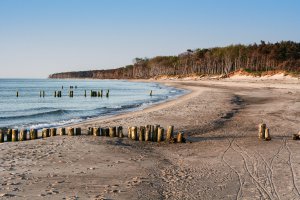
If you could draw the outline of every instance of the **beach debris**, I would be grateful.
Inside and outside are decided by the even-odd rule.
[[[27,140],[27,129],[21,129],[19,135],[19,141],[23,141]]]
[[[260,124],[259,125],[259,129],[258,138],[260,139],[264,139],[265,138],[265,134],[266,124],[262,123]]]
[[[18,141],[18,129],[12,129],[12,136],[11,141],[14,142]]]

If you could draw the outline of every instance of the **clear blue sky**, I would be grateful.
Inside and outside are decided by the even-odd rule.
[[[294,0],[46,0],[0,0],[0,77],[44,77],[53,72],[112,68],[131,64],[134,57],[152,57],[156,55],[176,55],[188,49],[213,47],[239,43],[248,44],[263,40],[273,42],[284,40],[300,41],[300,0]]]

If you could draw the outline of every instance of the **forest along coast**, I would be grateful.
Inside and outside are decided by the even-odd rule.
[[[181,199],[293,199],[299,198],[300,173],[299,154],[300,148],[299,141],[292,140],[292,134],[300,131],[299,102],[300,94],[297,82],[284,83],[273,80],[251,81],[247,80],[237,81],[231,79],[216,81],[170,81],[166,80],[159,82],[172,86],[188,89],[192,92],[174,100],[139,111],[103,119],[93,120],[74,125],[82,128],[82,135],[73,137],[65,136],[50,137],[45,139],[14,143],[4,143],[0,145],[1,158],[0,179],[1,188],[0,192],[1,198],[6,199],[12,197],[30,199],[39,199],[43,197],[51,199],[74,199],[78,198],[87,199],[156,199],[160,198]],[[87,127],[98,126],[140,126],[148,124],[159,124],[164,127],[171,125],[175,125],[175,131],[184,131],[188,142],[175,144],[133,141],[127,138],[116,138],[87,136]],[[258,138],[258,127],[259,123],[265,123],[270,130],[271,140],[267,141]]]

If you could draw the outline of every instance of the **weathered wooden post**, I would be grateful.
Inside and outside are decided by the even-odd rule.
[[[265,131],[265,136],[264,137],[266,141],[270,141],[271,139],[269,128],[266,128]]]
[[[50,130],[47,128],[43,128],[42,131],[42,138],[46,138],[50,136]]]
[[[105,128],[105,136],[108,137],[109,135],[109,128]]]
[[[152,96],[152,89],[150,92],[150,96]]]
[[[151,125],[146,125],[145,134],[145,141],[151,141],[151,133],[150,135],[151,131]]]
[[[92,135],[93,133],[93,128],[92,127],[88,127],[87,131],[87,135]]]
[[[43,99],[45,96],[45,91],[43,89]]]
[[[139,141],[144,141],[145,139],[145,127],[144,126],[140,126],[139,131]]]
[[[84,95],[86,98],[87,94],[85,89]]]
[[[160,127],[158,127],[157,141],[158,142],[159,142],[163,141],[164,135],[164,128]]]
[[[293,140],[299,140],[300,139],[298,134],[293,134],[292,137]]]
[[[81,129],[82,128],[78,127],[74,130],[76,131],[76,135],[81,135]]]
[[[54,91],[54,97],[57,97],[57,91]]]
[[[128,136],[127,134],[128,138],[132,139],[130,138],[132,138],[131,134],[132,130],[131,128],[133,127],[128,127]]]
[[[6,137],[7,135],[7,142],[11,142],[12,140],[12,129],[8,129],[7,132]]]
[[[50,135],[51,137],[56,136],[57,130],[56,128],[50,128]]]
[[[100,136],[100,128],[98,127],[94,127],[93,130],[93,135],[96,136]]]
[[[42,91],[40,89],[40,99],[42,96]]]
[[[112,137],[116,137],[116,127],[109,127],[109,136]]]
[[[258,138],[260,139],[264,139],[265,138],[265,134],[266,124],[262,123],[260,124],[259,125],[259,129]]]
[[[23,141],[27,140],[27,129],[21,129],[19,135],[19,141]]]
[[[155,130],[154,125],[150,125],[150,140],[154,142],[154,134]]]
[[[37,129],[30,129],[30,134],[29,132],[30,140],[34,140],[38,138],[38,133]]]
[[[174,126],[170,125],[172,126],[168,126],[166,137],[166,140],[169,141],[175,136],[173,134]]]
[[[12,129],[12,142],[14,142],[18,141],[18,129]]]
[[[156,142],[157,142],[158,128],[161,126],[159,125],[154,125],[154,132],[151,134],[153,134],[152,137],[153,141]]]
[[[138,139],[137,136],[137,128],[135,125],[133,128],[132,126],[131,132],[131,136],[132,140],[137,140]]]
[[[107,90],[106,96],[108,99],[109,95],[109,90]]]
[[[0,143],[3,143],[4,141],[4,133],[2,129],[0,129]]]
[[[63,127],[62,127],[58,129],[58,132],[60,136],[66,135],[66,129]]]
[[[101,88],[100,95],[101,99],[103,96],[103,90]]]
[[[68,134],[67,132],[68,136],[74,136],[74,128],[73,127],[69,127],[67,128],[68,132],[67,130]]]
[[[181,132],[178,132],[177,137],[177,141],[178,143],[182,143],[183,141],[183,134],[185,133]]]
[[[120,125],[117,129],[117,135],[119,138],[123,138],[124,137],[123,132],[123,127],[121,126]]]
[[[16,97],[19,97],[19,91],[16,92]]]

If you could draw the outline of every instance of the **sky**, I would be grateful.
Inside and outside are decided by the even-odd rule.
[[[136,57],[146,57],[150,58],[159,55],[177,55],[189,49],[204,48],[234,44],[243,44],[258,43],[262,40],[272,42],[287,40],[300,41],[300,0],[295,0],[0,0],[0,78],[45,78],[50,74],[57,72],[115,68],[131,64]]]

